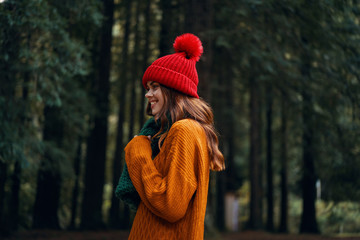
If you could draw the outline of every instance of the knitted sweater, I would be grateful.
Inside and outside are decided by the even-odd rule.
[[[141,199],[132,227],[129,239],[182,239],[186,240],[195,239],[203,239],[204,229],[204,222],[207,200],[209,177],[209,159],[207,145],[206,135],[203,129],[199,123],[193,120],[188,119],[184,119],[174,123],[170,129],[158,155],[152,161],[152,153],[150,141],[146,136],[138,136],[132,139],[125,148],[125,158],[131,179]]]

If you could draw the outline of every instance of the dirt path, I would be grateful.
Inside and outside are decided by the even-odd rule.
[[[126,240],[128,236],[128,232],[124,231],[83,231],[85,232],[77,231],[57,231],[44,230],[40,231],[27,231],[18,233],[9,238],[5,238],[5,240]],[[360,240],[360,236],[358,237],[331,237],[315,235],[302,235],[280,234],[272,234],[264,232],[259,232],[245,231],[247,232],[233,233],[226,233],[218,234],[214,236],[205,238],[205,240]]]
[[[260,232],[246,231],[247,232],[233,233],[226,233],[220,234],[222,235],[217,238],[211,238],[208,240],[214,240],[212,239],[221,240],[360,240],[360,237],[332,237],[320,235],[309,235],[301,234],[303,235],[287,234],[273,234],[264,232]]]

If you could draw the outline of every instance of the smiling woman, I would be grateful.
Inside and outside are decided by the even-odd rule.
[[[129,239],[204,239],[204,223],[207,201],[209,178],[209,170],[224,170],[224,158],[218,147],[218,139],[214,126],[212,109],[206,102],[199,98],[197,93],[198,77],[195,66],[203,51],[201,40],[192,34],[184,34],[176,38],[174,45],[175,53],[159,58],[150,65],[145,72],[142,81],[143,85],[148,91],[145,96],[148,100],[147,112],[152,118],[146,122],[140,133],[129,142],[125,149],[125,157],[126,163],[116,193],[121,199],[138,209],[132,227]],[[128,185],[131,180],[131,188],[123,187]]]
[[[158,117],[158,114],[163,107],[164,103],[164,97],[159,83],[151,81],[150,80],[147,84],[147,87],[148,91],[145,96],[148,98],[148,101],[150,105],[150,108],[151,112],[149,112],[149,115],[153,115],[155,118],[156,121]]]

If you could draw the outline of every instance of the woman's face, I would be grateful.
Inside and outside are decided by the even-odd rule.
[[[152,115],[156,118],[159,113],[163,107],[164,105],[164,96],[160,87],[160,84],[156,82],[152,81],[148,81],[150,82],[147,82],[148,91],[145,95],[149,102],[151,107]]]

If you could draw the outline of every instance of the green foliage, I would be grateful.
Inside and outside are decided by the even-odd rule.
[[[279,171],[279,162],[280,150],[284,147],[279,144],[280,122],[280,101],[285,101],[287,105],[288,119],[288,163],[289,189],[296,199],[301,195],[301,174],[303,170],[301,161],[303,152],[302,134],[310,124],[314,131],[314,158],[317,177],[322,182],[322,196],[328,201],[357,201],[359,197],[360,182],[356,174],[360,169],[360,137],[360,118],[359,39],[360,28],[358,14],[360,7],[358,1],[274,1],[257,1],[245,0],[241,1],[216,1],[215,29],[211,31],[215,38],[216,52],[228,51],[231,61],[225,61],[224,56],[217,53],[218,64],[224,64],[226,69],[216,66],[220,70],[233,72],[237,106],[239,111],[234,113],[238,127],[248,130],[247,110],[249,82],[256,81],[259,87],[265,89],[271,85],[274,90],[274,132],[275,156],[274,172]],[[292,231],[297,231],[300,223],[301,203],[296,206],[291,206],[290,215]],[[235,159],[246,159],[248,152],[243,149],[249,142],[237,135],[236,148],[242,150],[236,151]],[[302,117],[304,103],[303,94],[311,96],[311,105],[304,113],[310,113],[311,121],[303,122]],[[328,229],[320,222],[321,227],[325,233]],[[275,185],[279,187],[279,180],[275,179]],[[354,227],[350,231],[358,231]],[[215,86],[217,90],[222,86]],[[265,137],[265,130],[261,131]],[[244,171],[238,167],[237,171]],[[265,152],[265,146],[261,149]],[[264,99],[262,105],[266,104]],[[294,213],[297,217],[293,218]]]
[[[327,235],[332,235],[346,233],[359,233],[360,215],[360,204],[356,202],[344,201],[340,202],[326,201],[320,199],[316,201],[317,218],[321,232]],[[298,233],[298,225],[299,227],[302,211],[302,199],[295,195],[291,194],[289,197],[289,232],[293,234]],[[250,201],[249,194],[250,196],[249,182],[245,182],[245,183],[238,192],[239,196],[239,213],[240,229],[246,229],[246,223],[249,217],[249,207]],[[279,208],[275,207],[274,211],[275,221],[275,225],[278,225],[279,214]]]
[[[360,44],[359,39],[360,28],[357,13],[360,7],[355,1],[328,1],[324,2],[300,1],[230,1],[222,7],[219,13],[219,29],[216,43],[218,47],[230,49],[237,69],[235,73],[236,79],[246,85],[243,80],[251,76],[261,84],[269,83],[275,87],[277,94],[284,93],[289,104],[290,120],[295,129],[290,130],[297,132],[303,128],[303,124],[299,119],[302,103],[301,92],[308,92],[312,97],[314,113],[313,123],[316,130],[315,134],[316,163],[319,177],[325,185],[324,193],[330,199],[343,200],[347,199],[354,200],[359,198],[358,190],[360,186],[354,173],[360,170],[359,138],[360,130],[360,110],[359,49]],[[302,72],[305,66],[309,72],[309,79],[304,78]],[[226,21],[228,27],[223,27]],[[291,148],[297,148],[294,144]],[[297,136],[290,133],[292,137]]]
[[[1,102],[4,109],[8,109],[2,119],[4,135],[8,138],[1,141],[1,146],[13,146],[4,148],[3,159],[9,159],[9,156],[20,155],[24,148],[15,136],[22,138],[32,124],[28,125],[24,129],[20,128],[22,119],[30,119],[33,111],[38,115],[44,105],[53,105],[60,106],[65,96],[79,90],[73,77],[84,75],[88,73],[87,51],[82,44],[71,39],[66,31],[66,20],[59,15],[55,9],[50,7],[47,1],[38,1],[7,1],[2,4],[0,14],[3,33],[1,39],[2,50],[1,59],[6,60],[1,63],[1,69],[7,68],[8,74],[2,80],[4,85],[9,86],[6,90],[8,95]],[[26,74],[30,75],[30,79],[24,80]],[[26,88],[27,94],[27,100],[23,95]],[[85,96],[80,91],[76,96]],[[11,85],[4,81],[12,81]]]
[[[360,207],[359,203],[353,202],[337,202],[339,203],[319,201],[317,205],[319,212],[318,217],[320,226],[324,233],[331,234],[356,233],[360,232]]]
[[[95,34],[102,22],[102,18],[99,1],[66,1],[28,0],[22,1],[8,0],[0,3],[0,69],[0,106],[2,110],[0,114],[0,161],[7,163],[8,170],[11,175],[12,165],[15,161],[20,161],[23,171],[21,176],[33,185],[26,185],[26,191],[20,194],[26,197],[20,199],[22,208],[27,210],[20,222],[25,226],[30,226],[27,215],[31,210],[34,195],[28,194],[34,192],[36,171],[39,167],[40,160],[45,153],[55,161],[48,161],[44,167],[50,171],[59,171],[64,178],[73,177],[72,160],[74,158],[76,143],[79,137],[86,135],[88,123],[87,116],[93,114],[91,102],[88,91],[90,83],[88,78],[92,71],[92,61],[90,52]],[[64,122],[63,131],[64,139],[61,145],[50,142],[44,142],[42,136],[44,125],[44,107],[57,107],[57,113],[59,121]],[[8,187],[5,191],[9,192]]]

